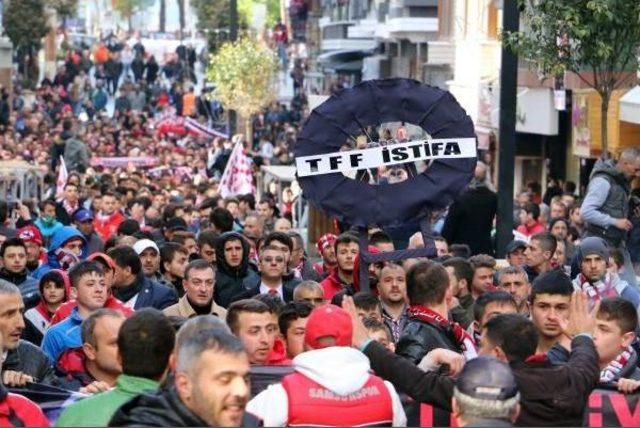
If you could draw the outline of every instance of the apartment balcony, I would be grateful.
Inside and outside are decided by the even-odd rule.
[[[375,22],[370,31],[366,27],[351,21],[335,22],[327,21],[320,23],[322,35],[321,46],[321,51],[344,50],[371,50],[376,48],[376,42],[373,38],[373,33],[375,30]]]
[[[453,66],[455,63],[455,46],[453,42],[449,41],[428,41],[428,47],[427,60],[426,65],[444,66],[445,65]]]

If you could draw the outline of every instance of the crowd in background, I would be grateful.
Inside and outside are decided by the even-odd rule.
[[[433,241],[436,250],[432,257],[369,264],[367,285],[359,282],[360,239],[350,231],[328,230],[311,246],[294,227],[292,200],[300,195],[295,186],[257,200],[252,193],[222,198],[218,183],[238,136],[232,140],[195,131],[174,118],[191,118],[212,130],[221,106],[194,93],[196,56],[184,46],[175,53],[176,65],[157,65],[141,43],[119,48],[100,43],[93,51],[73,51],[53,79],[42,82],[33,97],[5,92],[0,110],[2,160],[23,160],[41,167],[46,176],[42,199],[0,201],[0,330],[4,352],[0,404],[12,410],[0,413],[1,425],[28,426],[258,426],[416,425],[415,403],[426,403],[453,417],[457,426],[580,426],[593,389],[610,385],[629,395],[640,389],[637,331],[640,300],[633,264],[638,262],[638,206],[632,196],[632,181],[640,177],[640,151],[628,148],[616,161],[598,161],[586,193],[580,199],[571,183],[550,186],[542,199],[535,188],[518,195],[514,219],[517,238],[508,245],[505,259],[494,259],[493,233],[497,203],[485,163],[479,162],[469,189],[434,222],[434,238],[416,231],[404,243],[390,232],[372,226],[368,232],[369,253],[421,248]],[[255,146],[245,147],[255,169],[264,163],[286,165],[304,113],[303,94],[291,107],[274,104],[253,120]],[[35,384],[69,392],[68,400],[54,409],[23,398]],[[257,388],[256,367],[275,374]],[[62,158],[69,174],[59,183]],[[105,112],[113,101],[113,116]]]

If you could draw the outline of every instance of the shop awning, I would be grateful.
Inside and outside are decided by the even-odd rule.
[[[339,50],[331,51],[321,54],[317,57],[317,61],[321,64],[326,65],[332,63],[345,63],[349,62],[360,61],[364,58],[370,56],[374,54],[374,52],[370,50]]]
[[[637,124],[640,124],[640,86],[635,86],[620,98],[620,120],[626,122]]]

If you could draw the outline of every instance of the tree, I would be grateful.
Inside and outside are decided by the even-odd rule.
[[[206,78],[214,84],[215,88],[212,96],[219,100],[229,109],[237,111],[241,117],[245,119],[247,127],[247,140],[252,142],[251,117],[258,113],[274,99],[276,94],[274,77],[277,70],[277,59],[274,53],[263,43],[246,37],[239,39],[236,43],[229,42],[222,45],[217,53],[211,57],[206,72]]]
[[[137,10],[145,3],[144,0],[113,0],[113,7],[123,18],[127,20],[128,24],[128,30],[132,32],[132,17]]]
[[[61,25],[64,29],[65,25],[66,19],[71,17],[76,14],[78,4],[78,0],[47,0],[48,5],[55,10],[61,22]]]
[[[573,72],[591,88],[595,89],[601,98],[601,129],[602,157],[608,157],[607,124],[607,116],[612,92],[636,74],[638,67],[638,48],[640,44],[640,0],[520,0],[523,31],[503,34],[503,39],[509,48],[532,63],[539,73],[546,78],[560,76],[565,72]]]
[[[209,51],[212,53],[216,52],[218,48],[228,37],[228,32],[230,25],[230,2],[227,0],[192,0],[191,4],[197,18],[197,30],[208,33],[208,41]],[[239,10],[239,29],[247,29],[249,20],[248,17]]]
[[[34,87],[37,82],[39,71],[37,55],[42,43],[42,39],[49,31],[48,21],[45,12],[45,4],[44,0],[13,0],[5,4],[5,8],[3,16],[3,24],[6,34],[12,42],[15,48],[19,64],[18,68],[24,79],[24,86],[30,88]]]

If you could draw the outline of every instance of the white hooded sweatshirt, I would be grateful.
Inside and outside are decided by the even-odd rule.
[[[358,350],[346,347],[329,347],[323,349],[313,350],[302,353],[293,359],[294,370],[300,373],[338,395],[344,396],[354,393],[363,387],[370,375],[370,364],[368,358]],[[285,427],[288,421],[288,399],[286,391],[281,384],[275,384],[270,386],[255,397],[247,404],[246,411],[263,420],[264,426]],[[394,387],[390,382],[384,381],[391,398],[393,409],[393,427],[406,427],[406,416],[399,397]]]

